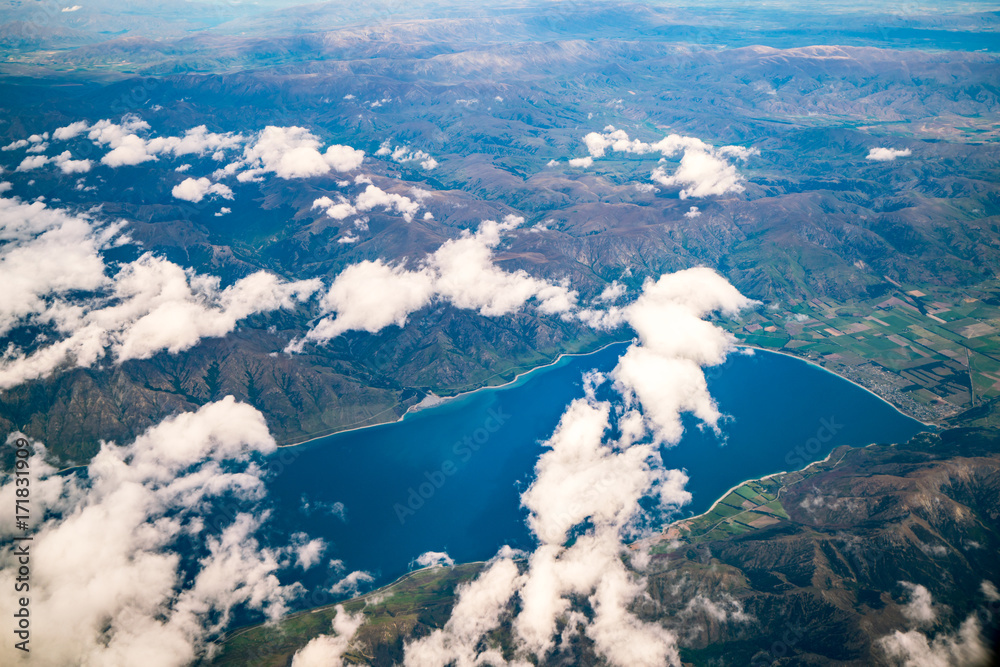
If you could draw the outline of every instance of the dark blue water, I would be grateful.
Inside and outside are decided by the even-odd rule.
[[[272,538],[278,543],[296,531],[326,539],[331,545],[321,566],[295,574],[310,591],[326,588],[339,577],[325,566],[330,558],[342,559],[347,570],[369,570],[381,585],[408,571],[412,560],[425,551],[445,551],[458,562],[488,559],[504,544],[530,549],[533,545],[518,498],[528,484],[543,441],[551,434],[568,402],[583,395],[581,373],[591,369],[610,371],[626,346],[616,345],[592,355],[568,358],[504,388],[482,391],[408,416],[401,422],[331,436],[300,446],[281,450],[271,462],[277,473],[267,483],[275,505]],[[724,492],[739,481],[797,467],[822,458],[836,446],[905,441],[923,427],[868,392],[832,374],[791,357],[758,351],[754,356],[732,355],[725,365],[709,370],[709,386],[722,412],[729,416],[722,425],[723,438],[699,430],[692,419],[682,443],[663,452],[665,466],[686,469],[693,500],[684,514],[703,512]],[[331,601],[315,595],[306,605]]]

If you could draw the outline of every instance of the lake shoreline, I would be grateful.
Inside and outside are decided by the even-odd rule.
[[[754,345],[743,344],[736,347],[747,349],[751,349],[781,355],[802,361],[837,377],[854,385],[875,396],[898,412],[926,426],[940,427],[937,423],[924,421],[904,411],[894,404],[870,389],[808,358],[783,351],[775,350]]]
[[[343,429],[311,437],[301,441],[277,445],[278,448],[285,448],[296,447],[329,437],[401,422],[410,414],[416,414],[424,410],[439,406],[455,400],[482,392],[496,390],[508,387],[517,383],[527,376],[539,371],[552,367],[560,363],[564,358],[581,357],[597,354],[612,346],[630,342],[629,340],[609,342],[594,350],[587,352],[561,353],[552,361],[520,372],[510,380],[498,385],[488,385],[447,396],[436,396],[439,400],[430,405],[415,409],[416,405],[408,407],[406,411],[395,420],[381,422]],[[382,412],[393,409],[400,404],[396,404]]]
[[[590,352],[561,353],[552,361],[523,371],[517,374],[510,380],[498,385],[488,385],[447,396],[439,396],[439,400],[422,408],[416,408],[419,403],[409,407],[404,413],[394,420],[384,421],[334,431],[310,437],[304,440],[277,445],[278,449],[296,447],[329,437],[401,422],[409,415],[441,405],[445,403],[485,391],[501,389],[513,385],[526,376],[536,372],[556,365],[565,358],[589,356],[600,352],[614,345],[629,343],[629,340],[610,342]],[[801,361],[849,383],[876,397],[899,413],[929,427],[938,427],[936,423],[923,421],[905,412],[895,405],[870,389],[807,358],[790,353],[748,344],[738,344],[734,347],[739,350],[751,350],[781,355]],[[398,404],[382,411],[386,412],[395,408]]]

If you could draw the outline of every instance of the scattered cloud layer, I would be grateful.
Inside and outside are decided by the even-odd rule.
[[[261,180],[265,174],[273,174],[282,179],[305,178],[352,171],[360,166],[364,158],[364,152],[345,145],[331,145],[323,149],[321,140],[306,128],[268,126],[258,133],[247,136],[231,132],[221,133],[211,132],[203,125],[188,129],[180,136],[153,136],[149,123],[130,113],[117,122],[107,118],[91,124],[83,120],[55,129],[51,135],[53,141],[68,141],[85,134],[94,145],[110,149],[100,159],[101,164],[114,168],[136,165],[158,160],[162,157],[208,156],[217,161],[230,161],[212,174],[215,181],[234,176],[241,182]],[[18,171],[28,171],[51,163],[57,165],[67,174],[88,172],[93,164],[90,160],[73,160],[68,150],[56,156],[27,155],[19,165]],[[43,153],[48,147],[49,133],[15,141],[3,147],[4,151],[23,149],[29,153]],[[179,186],[180,198],[196,202],[183,194],[197,192],[187,180]],[[437,163],[424,154],[424,160],[433,167]],[[416,159],[416,153],[408,153],[401,156],[407,159]],[[190,166],[180,165],[176,171],[186,171]],[[222,190],[218,189],[214,193],[222,195]],[[228,186],[216,185],[229,191]]]
[[[353,203],[343,195],[339,195],[336,201],[327,196],[313,200],[312,209],[323,209],[332,219],[341,220],[370,211],[377,208],[381,208],[399,213],[406,222],[412,222],[420,207],[419,203],[406,196],[395,193],[389,193],[369,182],[365,190],[357,195]]]
[[[378,260],[368,260],[348,267],[338,275],[321,302],[322,311],[328,315],[321,320],[301,339],[293,342],[286,351],[300,352],[306,342],[323,343],[347,331],[377,332],[390,325],[403,326],[411,314],[435,301],[445,302],[462,309],[474,310],[485,316],[500,316],[515,312],[531,299],[537,300],[539,312],[550,314],[568,314],[575,306],[577,294],[566,287],[535,278],[523,271],[507,272],[493,264],[493,252],[500,242],[502,234],[523,224],[523,218],[509,216],[501,222],[484,221],[474,233],[466,231],[458,238],[450,240],[412,269]]]
[[[89,139],[97,145],[109,147],[110,151],[101,158],[101,163],[111,167],[135,165],[158,159],[159,155],[183,156],[188,155],[202,156],[210,154],[220,160],[227,151],[240,148],[245,140],[241,134],[209,132],[206,126],[197,126],[186,131],[183,136],[147,137],[150,125],[136,116],[126,116],[118,124],[107,119],[101,120],[86,129]],[[71,138],[84,131],[77,122],[56,130],[63,138]]]
[[[36,442],[30,464],[32,472],[31,648],[32,665],[100,664],[108,667],[151,664],[169,667],[190,664],[204,650],[205,642],[226,627],[238,606],[258,610],[273,620],[286,613],[288,602],[302,591],[298,585],[283,586],[275,574],[289,557],[284,549],[261,546],[254,534],[267,516],[256,507],[263,494],[262,471],[249,455],[274,451],[275,445],[260,412],[229,397],[198,410],[166,419],[125,446],[104,442],[84,474],[60,475],[44,461],[44,446]],[[0,552],[0,586],[13,591],[18,568],[12,548]],[[205,514],[211,501],[224,495],[237,510],[230,520]],[[178,555],[180,542],[192,539],[202,546],[198,562],[184,564]],[[0,500],[13,507],[16,485],[12,474],[0,479]],[[0,663],[13,664],[20,659],[12,641],[0,644]],[[16,534],[12,512],[0,518],[0,537],[6,541]],[[0,610],[9,619],[14,612],[15,596],[2,596]]]
[[[645,519],[640,499],[653,498],[661,511],[670,513],[690,501],[684,472],[663,468],[658,445],[677,443],[681,437],[680,414],[688,411],[712,427],[720,416],[707,390],[701,367],[721,363],[734,342],[726,333],[701,319],[713,311],[733,313],[752,304],[715,272],[705,269],[691,269],[648,281],[637,301],[612,313],[613,318],[630,323],[639,335],[610,376],[620,401],[598,400],[597,391],[608,379],[596,372],[585,377],[585,396],[570,403],[535,467],[535,479],[521,497],[529,513],[529,525],[539,543],[522,574],[514,559],[518,555],[505,547],[476,580],[462,588],[451,617],[444,628],[406,646],[405,667],[457,664],[527,665],[529,655],[545,661],[575,634],[584,633],[608,664],[632,667],[680,664],[676,635],[660,625],[643,621],[629,611],[631,603],[645,592],[646,582],[624,565],[625,540],[640,531]],[[517,608],[513,623],[517,658],[511,663],[495,650],[480,651],[481,639]],[[587,598],[594,615],[590,618],[571,610],[571,599]]]
[[[654,169],[650,176],[653,181],[665,186],[680,187],[680,198],[715,196],[743,191],[745,179],[738,172],[732,160],[746,161],[749,157],[759,154],[759,150],[735,145],[715,147],[697,138],[671,134],[657,142],[649,143],[629,138],[626,132],[609,125],[601,133],[591,132],[584,137],[583,141],[590,155],[586,157],[570,160],[570,166],[591,167],[593,159],[603,158],[608,151],[641,154],[659,153],[663,156],[660,160],[661,164]],[[668,173],[664,161],[681,153],[680,163],[672,173]]]
[[[51,208],[40,202],[26,204],[16,199],[0,198],[0,282],[8,288],[0,292],[0,336],[23,326],[44,327],[48,332],[30,353],[11,342],[0,360],[0,388],[8,388],[28,380],[44,377],[65,366],[91,367],[110,352],[115,361],[147,358],[161,351],[176,353],[196,345],[201,338],[224,336],[235,328],[237,322],[253,314],[286,308],[310,297],[322,284],[317,280],[289,282],[261,270],[222,289],[219,278],[200,274],[148,253],[126,263],[105,263],[104,251],[129,240],[120,234],[120,224],[102,224],[91,218]]]
[[[422,150],[413,150],[408,145],[397,146],[393,147],[391,140],[386,140],[380,146],[374,155],[382,157],[388,157],[394,161],[401,164],[412,162],[418,162],[423,169],[431,170],[437,167],[439,163],[429,154]]]

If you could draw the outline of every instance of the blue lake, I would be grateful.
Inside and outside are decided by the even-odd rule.
[[[445,551],[458,562],[488,559],[504,544],[530,549],[533,544],[518,497],[531,481],[534,464],[568,403],[583,395],[581,375],[588,370],[610,371],[627,346],[618,344],[590,355],[563,358],[558,364],[537,370],[508,386],[474,393],[407,416],[400,422],[330,436],[278,452],[271,463],[276,472],[267,482],[274,509],[270,539],[282,544],[295,531],[326,539],[330,546],[321,565],[294,575],[313,593],[303,602],[307,607],[334,601],[318,593],[340,577],[326,566],[330,559],[341,559],[348,571],[363,570],[373,573],[376,585],[385,584],[411,569],[411,561],[426,551]],[[824,457],[836,446],[905,441],[925,427],[872,394],[824,370],[785,355],[758,351],[751,356],[735,354],[722,366],[708,370],[710,389],[726,419],[722,426],[723,438],[699,430],[691,419],[682,443],[663,452],[665,466],[687,470],[693,500],[683,515],[705,512],[720,495],[739,481],[801,466]]]

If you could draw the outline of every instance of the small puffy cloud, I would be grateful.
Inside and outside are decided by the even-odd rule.
[[[16,140],[0,148],[0,150],[5,151],[10,151],[19,149],[25,147],[29,145],[29,141],[26,139],[19,139],[21,140]]]
[[[226,199],[233,199],[233,191],[227,186],[220,183],[212,183],[208,178],[202,177],[197,179],[191,178],[187,178],[179,184],[173,187],[171,194],[176,198],[196,203],[202,201],[206,195],[216,195]]]
[[[884,161],[892,161],[899,157],[907,157],[913,154],[911,149],[896,149],[885,147],[872,147],[866,158],[867,160],[883,162]]]
[[[439,552],[429,551],[422,554],[415,559],[413,564],[419,567],[424,568],[436,566],[445,566],[449,567],[454,565],[454,560],[444,552]]]
[[[446,241],[427,261],[437,276],[435,286],[439,295],[458,308],[473,309],[486,316],[498,316],[516,312],[528,299],[535,298],[539,303],[539,310],[547,314],[566,313],[575,305],[576,295],[564,286],[531,277],[525,271],[507,272],[493,264],[493,249],[500,243],[501,234],[523,224],[523,218],[508,215],[502,222],[484,221],[474,234],[465,231],[459,238]]]
[[[177,137],[170,136],[153,138],[148,140],[147,144],[150,151],[157,154],[169,153],[175,156],[189,155],[193,154],[201,156],[212,154],[215,159],[220,159],[214,155],[220,151],[235,149],[243,146],[245,139],[242,135],[231,133],[218,133],[210,132],[204,124],[186,130],[183,136]]]
[[[83,7],[80,5],[74,5],[66,7],[65,7],[60,10],[64,13],[75,12],[81,9]]]
[[[580,168],[588,168],[592,166],[593,162],[593,158],[589,156],[580,158],[576,158],[568,160],[569,167]]]
[[[995,584],[988,580],[983,580],[981,583],[980,589],[984,596],[991,602],[1000,602],[1000,593]]]
[[[343,656],[351,647],[354,636],[364,621],[364,615],[360,612],[352,615],[345,611],[341,604],[336,607],[337,613],[331,624],[336,635],[320,635],[314,638],[293,656],[291,667],[341,667],[345,664]]]
[[[149,152],[148,147],[144,139],[136,135],[126,135],[119,140],[111,151],[102,157],[101,163],[111,167],[132,166],[157,159],[155,155]]]
[[[52,138],[55,140],[65,141],[73,138],[89,130],[89,124],[85,121],[77,121],[66,126],[60,127],[53,131]]]
[[[11,190],[13,186],[11,182],[5,181],[0,181],[0,194],[6,193]]]
[[[50,163],[55,164],[65,174],[85,173],[91,170],[92,163],[89,159],[77,160],[72,159],[72,155],[69,151],[65,151],[55,157],[49,157],[41,155],[27,156],[15,170],[21,172],[36,169]]]
[[[221,217],[230,213],[231,213],[231,209],[228,207],[221,207],[219,211],[218,211],[213,215],[216,217]]]
[[[906,590],[909,596],[907,603],[902,608],[902,612],[910,621],[919,626],[926,626],[933,625],[937,617],[937,611],[933,603],[932,596],[926,587],[906,581],[899,582]]]
[[[41,155],[26,156],[15,170],[17,172],[21,172],[33,170],[43,166],[51,160],[48,157]]]
[[[610,303],[616,301],[624,295],[626,291],[626,286],[616,280],[609,284],[599,295],[597,300]]]
[[[691,206],[688,211],[684,213],[684,218],[694,218],[698,217],[702,215],[702,213],[697,206]]]
[[[336,202],[327,196],[320,197],[312,203],[311,209],[324,209],[327,215],[337,220],[342,220],[354,215],[367,212],[377,208],[382,208],[400,213],[406,222],[412,222],[420,207],[419,203],[406,196],[395,193],[389,193],[368,181],[366,189],[358,195],[353,203],[342,195],[338,195]]]
[[[69,151],[65,151],[51,159],[61,170],[65,174],[84,173],[89,172],[92,166],[92,161],[88,159],[76,160],[72,159],[72,155]]]
[[[356,596],[362,587],[374,581],[374,577],[370,573],[362,571],[354,571],[349,574],[334,584],[330,589],[330,593],[340,596]]]
[[[368,185],[365,190],[355,199],[354,208],[358,211],[368,211],[378,207],[395,210],[402,215],[407,222],[411,222],[419,209],[419,204],[405,196],[394,193],[388,193],[374,185]]]
[[[689,600],[679,615],[683,617],[689,617],[704,615],[716,623],[723,623],[727,622],[744,623],[750,621],[752,617],[745,612],[739,601],[725,594],[720,600],[713,600],[700,594]]]
[[[309,539],[305,533],[297,533],[292,536],[291,549],[295,558],[295,565],[303,570],[307,570],[319,563],[327,547],[326,542],[320,538]]]
[[[894,664],[904,667],[950,667],[954,665],[986,667],[990,662],[990,651],[983,642],[981,625],[975,615],[969,615],[955,633],[943,632],[932,638],[921,632],[913,630],[907,632],[897,631],[878,640],[876,645],[881,648]]]
[[[668,175],[664,167],[656,167],[650,175],[653,180],[665,186],[683,186],[680,192],[681,198],[721,195],[730,192],[740,192],[745,188],[741,185],[742,177],[737,173],[736,166],[709,152],[690,150],[685,152],[677,169],[672,175]]]
[[[88,137],[91,141],[100,146],[109,146],[112,150],[101,158],[101,162],[108,166],[114,167],[140,164],[157,158],[148,150],[145,140],[136,133],[150,129],[148,123],[134,116],[126,116],[121,123],[114,123],[106,119],[97,122],[88,130]]]
[[[411,313],[429,304],[434,294],[434,276],[426,269],[411,271],[399,266],[388,265],[380,260],[366,261],[348,267],[338,275],[330,289],[320,302],[324,312],[336,313],[336,319],[326,318],[307,334],[308,339],[318,341],[329,340],[349,330],[357,330],[375,333],[390,325],[403,326]]]

